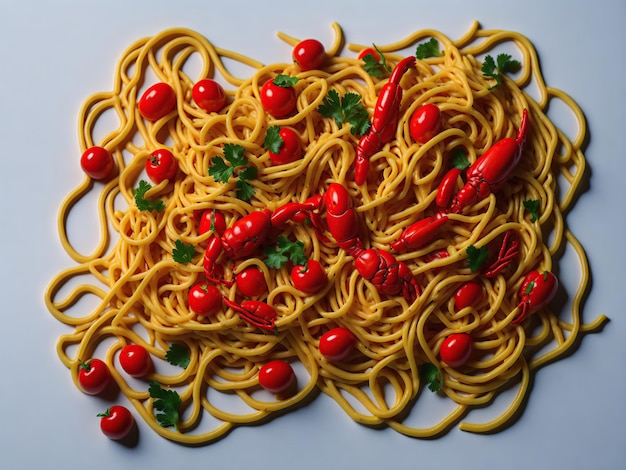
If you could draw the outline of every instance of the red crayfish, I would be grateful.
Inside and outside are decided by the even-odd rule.
[[[386,295],[401,295],[408,301],[412,303],[420,293],[420,289],[410,270],[406,264],[397,260],[389,251],[373,248],[365,249],[361,240],[358,236],[358,223],[356,211],[352,207],[350,197],[346,188],[338,183],[331,183],[324,196],[328,229],[339,247],[347,251],[349,255],[354,257],[354,265],[360,275],[372,283],[378,291]]]
[[[415,63],[416,59],[413,55],[400,61],[394,68],[387,83],[383,87],[378,97],[372,119],[372,124],[369,130],[360,140],[356,148],[355,170],[354,179],[357,185],[363,184],[367,177],[370,165],[370,158],[381,149],[384,144],[391,141],[397,129],[401,102],[403,93],[400,83],[402,77]]]
[[[219,278],[221,274],[221,266],[216,262],[224,251],[230,259],[240,259],[250,256],[265,242],[273,227],[279,227],[290,219],[301,221],[305,211],[318,233],[322,224],[317,214],[310,212],[321,204],[321,196],[315,196],[302,203],[288,203],[273,212],[266,210],[253,212],[236,221],[232,226],[224,230],[222,235],[215,233],[209,237],[203,261],[203,266],[206,279],[217,284],[231,286],[233,282]],[[253,325],[269,331],[276,331],[275,323],[276,313],[273,307],[266,303],[258,300],[246,300],[239,304],[222,296],[221,301],[238,313],[241,318]]]
[[[535,312],[547,306],[557,293],[558,287],[558,280],[552,272],[548,271],[532,271],[526,275],[520,287],[519,293],[520,301],[517,308],[521,311],[512,322],[514,324],[519,324],[530,314]]]
[[[490,193],[500,190],[509,178],[520,160],[525,138],[527,123],[527,110],[524,109],[520,126],[516,138],[504,138],[497,142],[472,164],[466,172],[466,182],[457,193],[453,194],[456,187],[457,180],[461,173],[458,169],[454,168],[445,175],[438,188],[436,203],[440,208],[436,215],[426,218],[411,225],[405,229],[399,239],[392,243],[391,247],[396,250],[416,249],[433,240],[439,231],[448,221],[448,213],[461,213],[466,207],[474,204],[487,197]],[[517,249],[517,242],[512,235],[505,236],[503,242],[508,244],[501,253],[502,257],[510,260]]]

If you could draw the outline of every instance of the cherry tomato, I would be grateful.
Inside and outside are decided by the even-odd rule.
[[[192,95],[193,99],[200,108],[208,112],[215,112],[220,110],[224,105],[226,101],[226,95],[224,89],[219,83],[211,79],[202,79],[195,84],[192,90]]]
[[[244,296],[251,297],[259,296],[267,290],[267,284],[263,273],[257,266],[249,266],[238,273],[235,277],[238,289]]]
[[[355,347],[356,343],[356,337],[348,328],[338,327],[328,331],[320,338],[319,347],[320,353],[329,360],[335,361],[339,361],[343,360],[351,354]]]
[[[137,344],[130,344],[123,347],[121,351],[120,350],[119,360],[122,367],[128,374],[134,377],[144,377],[152,370],[152,360],[150,355],[146,349],[142,346]]]
[[[165,116],[175,108],[176,104],[176,96],[172,87],[168,83],[160,82],[153,85],[145,91],[139,101],[138,106],[140,114],[146,119],[151,121],[155,121]]]
[[[481,283],[477,281],[468,281],[459,287],[454,295],[455,309],[458,311],[469,306],[476,306],[483,299],[484,293],[483,287]]]
[[[107,409],[104,413],[96,415],[101,418],[100,425],[102,431],[104,435],[113,440],[119,440],[123,439],[129,435],[133,428],[135,423],[134,419],[130,411],[125,406],[115,405]]]
[[[315,260],[308,260],[305,265],[297,265],[292,268],[291,275],[295,287],[302,292],[309,295],[314,295],[324,288],[327,283],[327,276],[321,264]]]
[[[291,387],[296,381],[296,376],[290,364],[281,360],[272,360],[261,367],[258,377],[260,385],[265,389],[273,393],[280,393],[285,391]]]
[[[323,64],[326,58],[326,53],[323,45],[320,41],[313,39],[305,39],[297,44],[294,48],[292,55],[293,60],[299,65],[301,71],[305,71],[317,69]]]
[[[466,363],[470,356],[473,350],[473,345],[471,336],[466,333],[455,333],[445,338],[440,349],[440,357],[445,363],[452,367],[458,367]]]
[[[269,151],[269,157],[274,165],[278,165],[292,162],[301,158],[302,154],[302,147],[300,139],[297,133],[292,128],[281,128],[279,131],[279,135],[283,141],[278,153],[276,153]]]
[[[198,315],[211,315],[217,312],[222,307],[222,295],[215,285],[204,283],[198,283],[189,290],[188,297],[189,308]]]
[[[81,363],[78,374],[78,381],[80,386],[84,393],[91,395],[95,395],[100,393],[105,390],[111,381],[111,375],[108,367],[106,363],[99,359],[95,358],[83,363]]]
[[[214,232],[221,236],[223,235],[226,229],[226,223],[224,215],[220,211],[215,210],[215,215],[213,215],[214,211],[211,209],[203,211],[200,217],[199,229],[199,234],[203,234],[210,231],[213,225]]]
[[[165,180],[172,180],[176,175],[178,168],[178,163],[172,152],[165,148],[161,148],[154,151],[146,161],[145,167],[147,175],[155,184],[157,184]]]
[[[441,113],[439,108],[436,105],[428,103],[417,108],[411,117],[409,125],[410,134],[415,141],[421,143],[425,143],[437,134],[441,128]]]
[[[295,89],[292,87],[282,87],[274,83],[274,80],[267,80],[261,88],[260,96],[261,102],[265,110],[276,117],[283,117],[289,114],[295,109],[297,100]]]
[[[358,59],[363,60],[365,56],[370,55],[372,55],[373,59],[377,62],[381,61],[381,57],[380,55],[376,49],[371,47],[370,47],[363,49],[358,55]]]
[[[112,174],[115,167],[115,163],[111,154],[105,148],[98,146],[94,146],[85,150],[81,157],[80,164],[83,171],[91,178],[95,180],[103,180],[109,178]]]

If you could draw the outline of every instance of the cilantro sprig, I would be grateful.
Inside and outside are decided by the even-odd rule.
[[[442,55],[439,49],[439,43],[435,38],[431,38],[429,41],[422,43],[418,44],[416,50],[416,58],[421,60],[432,57],[438,57]]]
[[[514,73],[518,71],[521,66],[520,62],[516,60],[513,60],[511,54],[501,53],[495,58],[495,61],[491,55],[486,56],[482,65],[482,72],[484,77],[493,79],[497,82],[488,89],[492,90],[498,87],[502,82],[502,75],[506,73]]]
[[[351,134],[358,136],[364,135],[369,129],[371,125],[368,112],[366,108],[361,101],[361,95],[349,92],[340,97],[336,90],[331,89],[321,104],[317,109],[322,116],[334,119],[338,127],[342,127],[345,122],[351,124]]]
[[[153,211],[160,212],[165,210],[165,204],[162,199],[153,200],[144,198],[146,194],[152,187],[148,182],[143,179],[139,181],[138,187],[133,192],[134,197],[137,208],[141,211]]]
[[[421,380],[428,384],[429,390],[433,392],[438,392],[441,388],[443,384],[443,377],[441,372],[438,367],[431,363],[425,363],[418,366],[419,375]]]
[[[377,78],[381,78],[387,73],[391,73],[392,71],[391,67],[387,63],[383,53],[375,44],[372,44],[374,49],[378,55],[378,60],[373,53],[369,53],[365,55],[362,59],[364,63],[363,68],[370,76]]]
[[[464,170],[470,166],[470,163],[464,150],[461,146],[453,150],[451,156],[451,162],[454,168],[456,168],[460,170]]]
[[[265,151],[269,151],[275,154],[278,154],[284,142],[283,138],[279,134],[280,130],[280,126],[275,125],[268,127],[264,141],[263,147]]]
[[[254,195],[255,189],[248,181],[256,178],[258,169],[251,165],[245,155],[245,147],[236,144],[226,143],[223,149],[223,157],[216,156],[211,159],[211,165],[208,170],[209,175],[213,177],[216,182],[228,183],[232,177],[237,178],[236,185],[237,197],[243,201],[247,201]]]
[[[479,271],[483,264],[487,259],[489,255],[488,251],[488,247],[486,245],[479,248],[477,248],[473,245],[469,245],[466,250],[466,253],[468,257],[468,263],[471,270],[473,272]]]
[[[298,77],[295,77],[284,74],[279,74],[273,79],[273,83],[278,86],[283,88],[287,88],[295,86],[299,79]]]
[[[270,268],[280,269],[286,262],[290,261],[296,265],[303,265],[308,261],[304,252],[304,244],[300,241],[293,242],[283,235],[277,237],[276,245],[265,249],[267,257],[263,262]]]
[[[182,264],[191,262],[195,253],[195,247],[191,244],[187,244],[178,238],[175,242],[175,246],[172,253],[174,261]]]
[[[174,343],[170,345],[165,357],[168,363],[174,365],[179,366],[186,370],[190,362],[190,354],[189,350],[185,347],[178,343]]]
[[[166,390],[162,388],[159,383],[153,380],[150,383],[148,390],[151,398],[156,399],[153,403],[153,408],[159,412],[155,415],[158,422],[162,427],[169,427],[173,426],[176,431],[178,431],[178,424],[180,417],[179,411],[182,401],[178,393],[173,390]]]
[[[540,205],[540,201],[538,200],[524,200],[523,203],[525,209],[530,213],[531,217],[531,222],[533,222],[537,221],[539,217]]]

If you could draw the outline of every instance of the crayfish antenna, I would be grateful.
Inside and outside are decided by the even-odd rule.
[[[520,313],[513,319],[511,323],[515,325],[517,325],[521,323],[526,317],[528,313],[528,309],[529,303],[527,302],[521,302],[516,308],[521,309],[521,313]]]
[[[516,141],[519,145],[523,145],[525,137],[527,125],[527,120],[528,113],[526,107],[523,111],[520,126],[517,134]]]

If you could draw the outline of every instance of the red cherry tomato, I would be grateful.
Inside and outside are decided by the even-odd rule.
[[[107,150],[99,146],[94,146],[85,150],[81,157],[80,164],[83,171],[91,178],[97,180],[104,180],[111,176],[115,167],[115,163],[113,157]]]
[[[216,313],[222,306],[222,295],[215,285],[204,283],[198,283],[189,290],[188,297],[189,308],[198,315],[211,315]]]
[[[135,421],[130,411],[126,408],[120,405],[116,405],[109,408],[103,413],[96,415],[101,418],[100,425],[102,431],[104,435],[113,440],[121,440],[128,436],[133,429]]]
[[[145,168],[148,176],[155,184],[157,184],[165,180],[172,180],[176,175],[178,168],[178,163],[172,152],[165,148],[161,148],[154,151],[146,160]]]
[[[483,285],[477,281],[468,281],[459,287],[454,295],[455,309],[458,311],[469,306],[475,306],[482,301],[484,294]]]
[[[214,216],[212,208],[207,210],[203,211],[200,217],[199,229],[199,234],[203,234],[211,230],[213,224],[213,229],[218,235],[222,236],[226,229],[226,223],[224,215],[220,212],[216,210]]]
[[[172,87],[168,83],[160,82],[153,85],[145,91],[139,101],[138,106],[140,114],[146,119],[151,121],[155,121],[165,116],[175,108],[176,104],[176,96]]]
[[[274,116],[280,118],[288,115],[295,109],[297,100],[295,89],[292,87],[282,87],[274,83],[274,80],[268,80],[262,87],[260,93],[261,102],[265,110]]]
[[[372,55],[373,59],[377,62],[381,61],[381,56],[375,48],[368,47],[368,48],[363,49],[358,55],[358,59],[363,60],[365,56],[370,55]]]
[[[294,48],[292,55],[293,60],[299,65],[301,71],[305,71],[317,69],[323,64],[326,58],[326,53],[323,45],[320,41],[313,39],[305,39],[297,44]]]
[[[249,266],[238,273],[235,277],[238,289],[244,296],[251,297],[255,297],[264,293],[267,289],[267,284],[263,273],[257,266]]]
[[[119,359],[122,368],[130,375],[134,377],[144,377],[152,370],[152,362],[151,357],[147,350],[142,346],[137,344],[130,344],[125,346],[124,346],[120,352]]]
[[[411,117],[409,125],[410,134],[415,141],[421,143],[425,143],[437,134],[441,128],[441,113],[439,108],[436,105],[428,103],[417,108]]]
[[[470,356],[473,350],[473,344],[471,336],[466,333],[455,333],[445,338],[440,349],[440,357],[445,363],[452,367],[458,367],[466,363]]]
[[[83,363],[81,363],[78,374],[78,380],[80,388],[87,394],[94,395],[98,394],[105,390],[111,381],[111,375],[108,367],[106,363],[99,359],[95,358]]]
[[[351,354],[355,347],[356,343],[356,338],[352,332],[349,329],[341,327],[331,329],[320,338],[319,347],[320,353],[329,360],[335,361],[339,361],[343,360]]]
[[[273,393],[280,393],[285,391],[291,387],[296,381],[296,376],[290,364],[281,360],[272,360],[261,367],[258,377],[260,385],[265,389]]]
[[[202,79],[195,84],[192,90],[192,98],[200,108],[208,112],[215,112],[220,110],[224,105],[226,101],[226,95],[222,86],[217,82],[211,79]]]
[[[283,141],[281,145],[278,153],[276,153],[269,151],[269,157],[274,165],[278,165],[292,162],[301,158],[302,154],[302,147],[300,139],[297,133],[292,128],[281,128],[279,131],[279,135]]]
[[[327,276],[321,264],[315,260],[308,260],[305,265],[297,265],[293,267],[291,273],[292,281],[297,289],[306,294],[313,295],[317,293],[323,289],[327,283]]]

